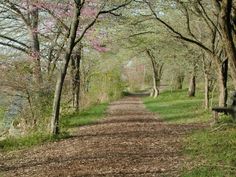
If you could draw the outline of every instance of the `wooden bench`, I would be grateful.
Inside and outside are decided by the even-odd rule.
[[[228,115],[228,114],[232,116],[232,118],[236,120],[236,91],[234,91],[227,104],[227,107],[213,107],[212,110],[214,113],[214,117],[215,121],[218,121],[218,113],[223,113],[227,115]]]

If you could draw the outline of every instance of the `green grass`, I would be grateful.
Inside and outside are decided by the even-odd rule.
[[[52,136],[47,134],[37,133],[33,133],[33,134],[26,136],[18,138],[16,137],[8,137],[0,142],[0,151],[10,151],[22,149],[28,148],[33,146],[42,144],[47,142],[56,141],[62,139],[68,138],[70,134],[64,133],[56,136]]]
[[[209,128],[205,130],[201,130],[197,132],[194,132],[186,137],[183,143],[184,147],[184,155],[189,158],[194,165],[191,165],[191,167],[187,167],[183,171],[181,177],[236,177],[236,126],[234,121],[230,117],[226,116],[221,116],[220,122],[221,123],[212,128]],[[150,111],[158,113],[164,121],[175,123],[189,123],[204,122],[209,120],[212,116],[211,111],[205,111],[203,107],[203,94],[200,94],[193,98],[189,98],[187,95],[187,90],[183,90],[181,91],[167,91],[163,93],[156,99],[150,98],[145,98],[144,102],[146,106]]]
[[[79,126],[91,124],[103,117],[107,108],[108,104],[99,104],[101,105],[96,105],[89,108],[85,110],[80,113],[76,113],[69,115],[65,115],[61,117],[61,124],[62,132],[60,135],[56,136],[51,136],[47,134],[37,133],[37,132],[27,136],[19,138],[13,137],[9,137],[4,140],[0,141],[0,151],[9,151],[23,149],[42,144],[47,142],[56,141],[62,139],[64,139],[70,137],[69,132],[68,134],[68,129]]]
[[[180,176],[184,177],[235,177],[232,172],[227,172],[228,169],[224,169],[224,170],[216,168],[218,167],[211,166],[213,167],[199,167],[195,169],[194,169],[190,172],[189,172],[186,173]]]
[[[76,127],[80,126],[87,125],[91,124],[104,117],[106,109],[107,109],[108,105],[107,103],[103,103],[103,104],[96,105],[89,108],[85,110],[80,112],[81,113],[75,113],[67,115],[62,116],[61,125],[61,126],[63,129],[67,129]]]
[[[213,131],[207,130],[202,132],[198,132],[193,134],[186,139],[185,144],[185,153],[189,156],[194,160],[198,159],[198,165],[190,171],[185,171],[183,175],[185,177],[209,176],[209,177],[213,176],[222,177],[226,176],[228,177],[232,177],[236,176],[236,127],[235,125],[231,127],[226,127],[222,130]]]
[[[168,122],[179,123],[183,123],[202,122],[207,121],[211,115],[211,113],[210,112],[205,110],[203,106],[204,101],[203,94],[199,94],[195,97],[191,97],[191,98],[187,96],[187,90],[180,90],[178,91],[167,91],[162,93],[155,99],[148,97],[144,99],[144,103],[146,106],[148,110],[158,113],[162,119]]]

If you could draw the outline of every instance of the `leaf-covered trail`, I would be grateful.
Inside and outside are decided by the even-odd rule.
[[[93,125],[81,127],[77,129],[74,137],[64,140],[39,146],[29,150],[24,150],[8,154],[0,154],[0,175],[8,177],[13,176],[36,177],[57,176],[115,176],[119,177],[124,176],[131,176],[135,177],[144,176],[178,176],[179,171],[184,165],[185,160],[181,153],[182,148],[180,143],[183,136],[192,130],[198,127],[194,125],[176,125],[163,123],[159,120],[151,113],[146,110],[139,97],[126,97],[118,101],[112,103],[109,107],[108,113],[106,118]]]

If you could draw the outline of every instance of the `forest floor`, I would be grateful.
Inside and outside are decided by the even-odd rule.
[[[66,176],[115,176],[119,177],[126,176],[140,177],[145,176],[179,176],[181,170],[188,165],[186,157],[183,156],[182,149],[183,151],[182,142],[183,138],[194,130],[202,128],[200,124],[169,124],[162,121],[152,113],[146,110],[140,97],[129,96],[110,104],[106,118],[92,125],[80,127],[73,129],[74,136],[70,138],[37,146],[33,148],[7,153],[0,153],[0,176],[7,176],[5,177],[15,176],[19,177],[22,176],[27,177]]]

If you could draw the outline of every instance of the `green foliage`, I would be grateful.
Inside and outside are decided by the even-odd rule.
[[[22,149],[31,147],[33,146],[42,144],[47,142],[54,141],[66,138],[70,137],[69,136],[67,133],[63,133],[59,135],[55,136],[52,136],[48,134],[38,133],[34,133],[23,137],[18,138],[16,137],[9,137],[1,141],[0,142],[0,150],[3,151],[10,151]]]
[[[144,102],[146,106],[149,110],[153,112],[157,112],[163,120],[170,122],[181,123],[200,122],[207,121],[211,117],[211,113],[210,112],[205,110],[203,106],[204,99],[202,94],[200,93],[195,97],[191,97],[191,98],[187,96],[187,90],[181,90],[177,91],[167,91],[160,94],[160,96],[155,99],[149,97],[144,99]]]
[[[103,103],[103,104],[96,105],[89,108],[85,110],[78,113],[74,113],[69,115],[66,115],[62,116],[61,120],[61,124],[62,128],[67,129],[80,126],[85,125],[91,124],[95,122],[99,119],[103,117],[104,117],[104,115],[108,105],[107,103]]]
[[[44,130],[48,128],[48,123],[50,122],[51,114],[52,110],[53,100],[54,93],[51,91],[46,92],[46,90],[43,91],[41,91],[38,95],[40,96],[34,98],[34,104],[33,106],[34,116],[38,118],[37,123],[37,127],[33,127],[36,128],[40,131],[46,131]]]
[[[53,92],[47,92],[44,88],[41,90],[33,90],[29,93],[28,98],[29,98],[26,103],[21,113],[15,121],[14,123],[15,125],[20,124],[24,127],[19,127],[24,129],[24,131],[29,132],[27,133],[34,132],[45,132],[45,130],[48,130],[48,126],[50,122],[52,108],[53,96]]]
[[[114,69],[113,71],[109,71],[101,73],[97,73],[93,75],[93,78],[91,78],[90,83],[89,92],[87,93],[87,97],[91,100],[93,100],[94,101],[90,103],[92,104],[96,103],[95,104],[99,103],[108,102],[120,98],[124,89],[124,84],[120,77],[120,71]]]

